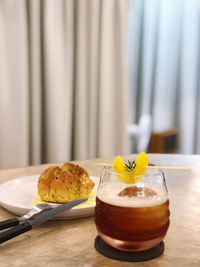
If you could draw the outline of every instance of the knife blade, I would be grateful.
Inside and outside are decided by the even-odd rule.
[[[58,214],[63,212],[88,200],[86,199],[81,199],[77,200],[63,204],[51,209],[40,215],[34,219],[29,222],[25,222],[16,226],[13,227],[8,230],[4,231],[5,232],[0,233],[0,244],[9,240],[32,229],[32,227],[38,224],[48,220],[52,218]]]

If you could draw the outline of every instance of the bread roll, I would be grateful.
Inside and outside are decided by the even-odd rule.
[[[50,202],[64,203],[82,198],[88,198],[94,186],[94,182],[90,178],[88,174],[84,169],[77,165],[70,163],[65,163],[61,168],[54,166],[48,168],[43,172],[39,178],[38,183],[38,193],[42,200]]]

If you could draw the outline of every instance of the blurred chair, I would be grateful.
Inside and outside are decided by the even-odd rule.
[[[151,139],[149,145],[149,153],[178,153],[178,129],[174,129],[176,128],[172,129],[168,129],[170,130],[154,133],[156,132],[152,132]]]
[[[148,114],[142,114],[140,118],[138,124],[129,124],[128,127],[128,133],[130,134],[132,142],[134,140],[136,143],[136,151],[137,153],[142,152],[142,151],[147,152],[149,143],[151,138],[152,128],[152,117]]]

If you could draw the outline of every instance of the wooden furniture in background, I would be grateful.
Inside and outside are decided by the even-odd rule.
[[[152,133],[149,145],[149,153],[178,153],[177,145],[178,137],[178,130],[176,129],[172,129],[170,130],[158,133]]]

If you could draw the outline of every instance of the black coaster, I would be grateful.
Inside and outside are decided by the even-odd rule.
[[[132,252],[119,250],[110,246],[98,235],[95,239],[94,245],[97,251],[104,256],[109,258],[112,259],[127,262],[141,262],[153,259],[159,257],[164,251],[164,243],[163,241],[159,243],[159,244],[152,248],[144,251]]]

